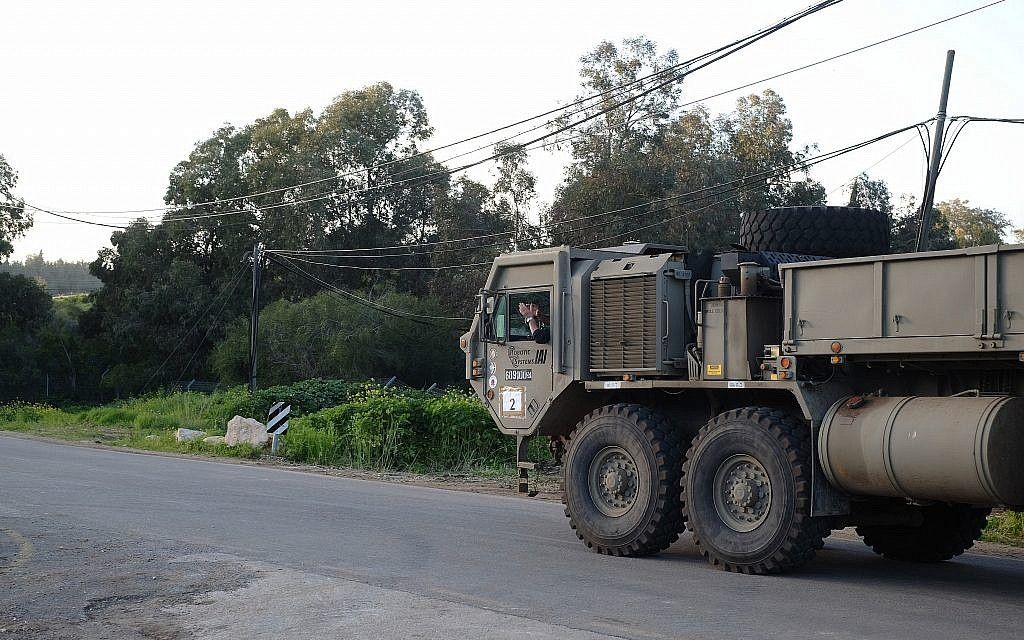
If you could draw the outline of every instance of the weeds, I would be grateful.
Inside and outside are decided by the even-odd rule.
[[[983,540],[1019,546],[1024,546],[1024,512],[1004,511],[997,511],[990,516],[982,538]]]

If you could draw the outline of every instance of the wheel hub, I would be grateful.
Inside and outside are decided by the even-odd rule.
[[[739,532],[753,531],[763,523],[771,508],[771,484],[767,473],[762,465],[754,457],[744,454],[730,456],[721,464],[715,476],[715,507],[723,522],[730,528]]]
[[[635,462],[631,456],[622,448],[613,446],[602,449],[594,458],[590,466],[589,487],[591,497],[597,509],[606,515],[614,517],[622,516],[632,508],[636,501],[639,476]]]

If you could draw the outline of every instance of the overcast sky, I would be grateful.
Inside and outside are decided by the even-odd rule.
[[[689,0],[681,2],[532,1],[246,2],[61,2],[5,0],[2,11],[0,151],[21,175],[17,193],[29,202],[51,209],[85,211],[161,207],[170,169],[223,122],[244,125],[278,107],[320,110],[341,92],[382,80],[421,92],[436,132],[431,146],[457,140],[552,108],[577,94],[579,56],[604,39],[618,41],[641,33],[686,58],[742,36],[810,4],[810,0]],[[957,50],[949,113],[1024,118],[1024,0],[1010,0],[983,11],[873,49],[766,84],[783,96],[794,124],[795,145],[818,143],[822,151],[839,148],[935,114],[946,49]],[[686,79],[683,100],[693,100],[985,4],[984,0],[846,0]],[[1024,190],[1020,189],[1024,125],[974,124],[965,129],[939,181],[937,199],[957,197],[1009,214],[1017,226],[1024,226]],[[40,212],[29,235],[15,242],[15,260],[42,250],[48,259],[91,259],[109,240],[109,229],[62,222]],[[833,204],[842,204],[844,183],[911,139],[907,134],[815,167],[812,175],[825,184]],[[923,156],[915,140],[872,167],[869,172],[888,181],[894,193],[922,191]],[[560,179],[562,158],[537,150],[530,157],[546,202]],[[711,112],[729,111],[739,93],[706,101]],[[474,177],[489,180],[486,168]]]

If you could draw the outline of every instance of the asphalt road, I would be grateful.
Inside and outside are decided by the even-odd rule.
[[[589,552],[575,539],[558,503],[339,478],[279,469],[83,448],[0,436],[0,638],[283,638],[601,638],[1020,638],[1024,627],[1024,561],[971,554],[941,565],[901,564],[880,559],[857,541],[830,539],[816,561],[796,574],[771,577],[733,575],[712,569],[700,558],[686,537],[661,556],[645,559],[608,558]]]

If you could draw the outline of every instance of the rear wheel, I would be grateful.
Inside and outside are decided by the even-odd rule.
[[[748,407],[721,414],[701,429],[687,454],[683,469],[683,513],[699,550],[713,565],[729,571],[758,574],[777,573],[797,567],[813,557],[829,528],[820,521],[810,517],[810,455],[809,428],[777,409]]]
[[[654,554],[668,547],[683,529],[678,490],[681,465],[681,448],[677,434],[662,416],[641,405],[617,404],[597,409],[583,419],[571,435],[563,462],[563,500],[570,523],[580,539],[591,549],[608,555],[639,556]]]
[[[936,504],[909,508],[918,510],[923,518],[920,526],[890,526],[866,525],[857,527],[857,533],[863,537],[865,543],[877,553],[891,559],[918,562],[938,562],[951,559],[969,549],[980,537],[991,509],[985,508],[973,508],[968,505],[952,504]]]

